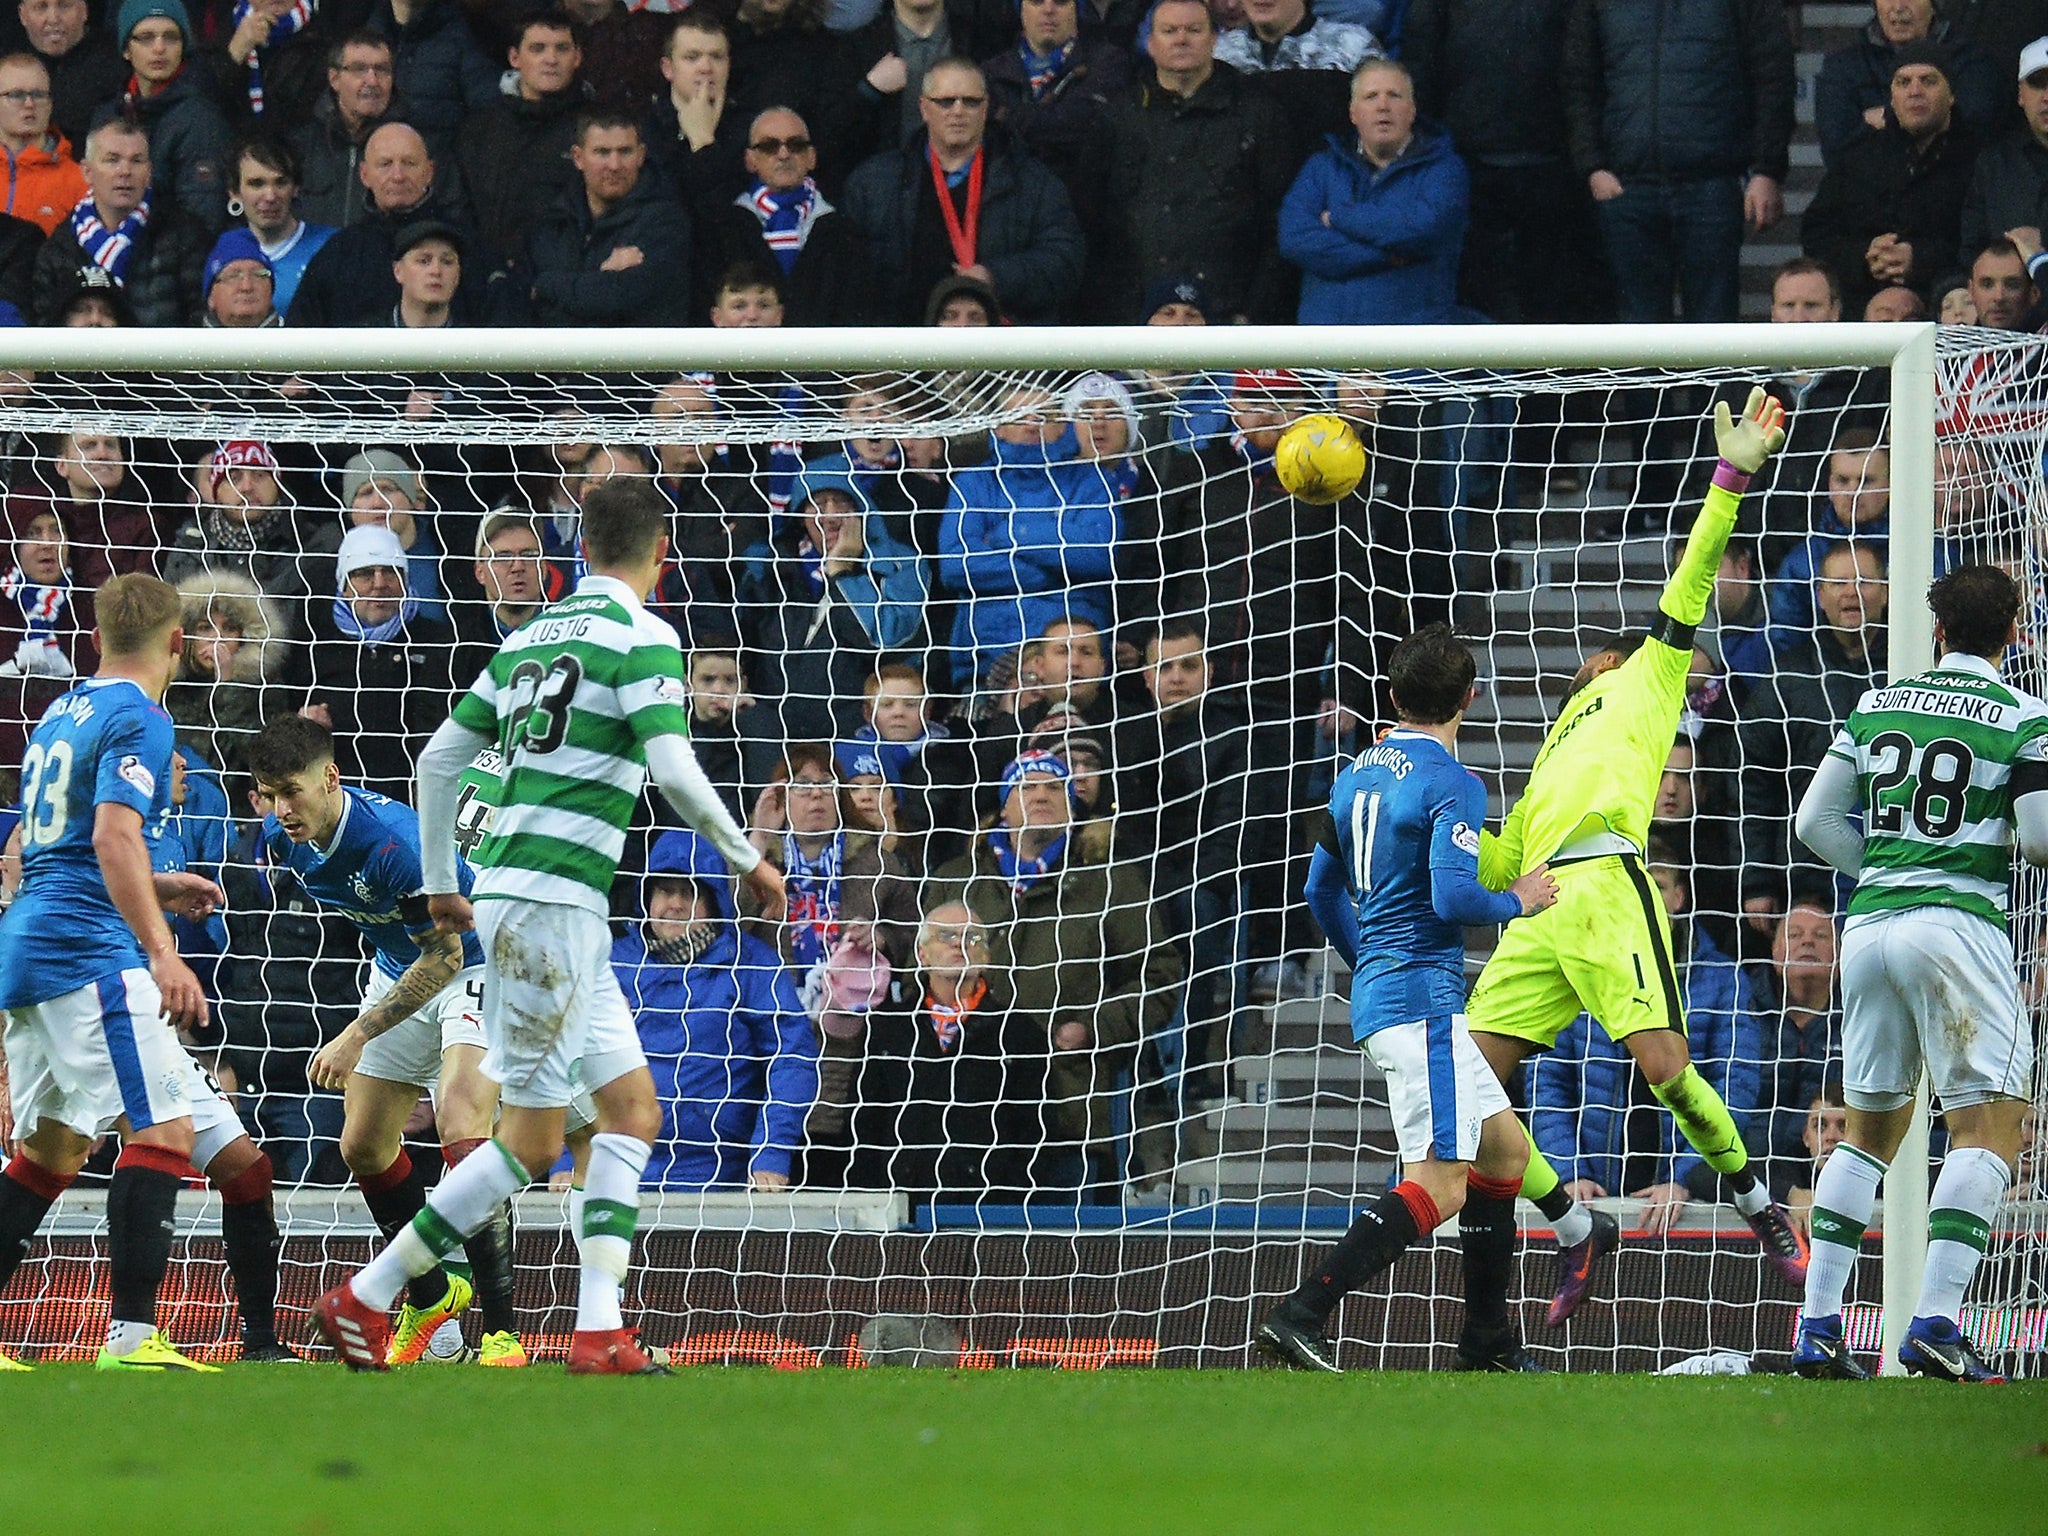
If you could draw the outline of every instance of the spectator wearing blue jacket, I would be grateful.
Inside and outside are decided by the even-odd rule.
[[[1060,418],[1052,394],[1032,388],[1013,395],[1006,406],[1011,419],[995,430],[989,462],[954,473],[952,492],[940,526],[937,585],[957,603],[951,633],[951,669],[955,685],[965,691],[987,676],[992,662],[1060,618],[1080,618],[1106,631],[1112,624],[1113,555],[1122,528],[1112,489],[1097,462],[1080,460],[1077,433]]]
[[[662,1107],[664,1128],[645,1176],[649,1186],[786,1188],[818,1085],[818,1048],[794,978],[771,945],[740,930],[731,874],[722,856],[694,831],[676,830],[659,837],[649,854],[645,917],[613,945],[613,967],[634,1015]]]
[[[1674,1120],[1655,1102],[1629,1054],[1581,1015],[1560,1036],[1552,1052],[1530,1062],[1531,1131],[1537,1145],[1582,1200],[1625,1195],[1644,1200],[1643,1227],[1652,1234],[1666,1231],[1692,1199],[1715,1201],[1719,1177],[1677,1134]],[[1702,1076],[1723,1096],[1753,1156],[1765,1150],[1762,1073],[1764,1042],[1752,981],[1691,916],[1691,894],[1686,875],[1672,864],[1654,863],[1651,867],[1671,919],[1676,978],[1683,998],[1689,1048]]]
[[[814,466],[792,480],[791,513],[777,533],[748,550],[738,590],[741,631],[752,647],[748,672],[756,694],[778,711],[782,741],[849,738],[864,722],[865,683],[887,654],[909,647],[922,630],[928,582],[925,560],[892,533],[856,479],[844,470]]]
[[[1354,135],[1331,134],[1326,148],[1309,158],[1282,201],[1278,223],[1280,253],[1304,271],[1298,315],[1299,323],[1380,324],[1456,322],[1471,317],[1455,301],[1459,265],[1469,212],[1469,181],[1466,169],[1442,129],[1417,120],[1413,83],[1404,65],[1377,57],[1363,62],[1352,77],[1349,113]]]
[[[1888,556],[1890,454],[1875,428],[1857,425],[1845,428],[1835,437],[1828,460],[1824,496],[1817,497],[1810,532],[1792,547],[1778,566],[1769,594],[1772,644],[1783,654],[1799,648],[1813,633],[1817,620],[1815,584],[1827,553],[1845,540],[1874,547],[1883,563]]]

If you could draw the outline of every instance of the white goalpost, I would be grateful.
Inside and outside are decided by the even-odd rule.
[[[1473,642],[1488,689],[1461,746],[1502,809],[1514,799],[1574,656],[1604,630],[1643,617],[1697,502],[1699,413],[1711,390],[1855,370],[1890,461],[1885,669],[1893,680],[1930,667],[1937,549],[2019,551],[2031,578],[2048,565],[2048,496],[2040,489],[2048,347],[1916,324],[844,330],[0,330],[0,455],[12,476],[12,539],[47,505],[79,569],[86,438],[116,440],[142,550],[105,542],[112,569],[187,550],[188,614],[213,614],[215,449],[232,441],[269,447],[304,580],[328,582],[365,450],[395,455],[412,475],[415,559],[437,561],[445,650],[461,658],[464,616],[489,603],[487,537],[507,507],[566,573],[587,466],[662,482],[679,517],[676,615],[687,655],[733,655],[735,693],[706,735],[733,736],[734,808],[756,817],[792,744],[841,748],[842,823],[919,894],[875,919],[907,984],[936,894],[968,892],[1019,752],[1064,752],[1073,778],[1071,879],[1101,877],[1086,925],[994,939],[1004,1004],[1042,1041],[1015,1178],[997,1179],[1005,1099],[974,1130],[945,1102],[911,1146],[918,1087],[894,1089],[891,1160],[863,1165],[880,1034],[835,1014],[823,964],[857,918],[820,918],[819,945],[784,954],[810,1016],[753,1064],[771,1086],[784,1053],[807,1060],[811,1100],[785,1107],[800,1183],[792,1195],[735,1187],[731,1151],[708,1192],[683,1175],[649,1202],[637,1295],[652,1342],[719,1339],[690,1358],[766,1358],[786,1340],[811,1363],[859,1363],[864,1318],[941,1318],[964,1363],[1243,1363],[1257,1310],[1381,1188],[1393,1161],[1382,1087],[1350,1045],[1343,989],[1307,922],[1298,885],[1329,763],[1377,725],[1378,657],[1404,624],[1441,611]],[[242,1103],[283,1166],[287,1317],[374,1234],[333,1158],[334,1110],[303,1085],[304,1056],[353,1011],[346,953],[270,876],[232,762],[251,710],[319,705],[350,594],[256,578],[243,609],[285,632],[214,637],[270,657],[184,694],[191,740],[222,748],[210,843],[232,901],[216,957],[225,1036],[196,1043],[242,1079]],[[1655,1369],[1711,1347],[1782,1355],[1791,1318],[1706,1180],[1669,1237],[1635,1241],[1573,1331],[1529,1339],[1555,1365]],[[1707,700],[1688,716],[1702,786],[1678,862],[1697,930],[1757,1031],[1776,975],[1760,921],[1744,905],[1752,764],[1707,750],[1738,739],[1731,667],[1708,657]],[[1290,408],[1351,415],[1373,455],[1365,487],[1337,509],[1262,511],[1257,448],[1230,412],[1241,372],[1284,378]],[[1336,1319],[1348,1360],[1431,1364],[1456,1292],[1452,1233]],[[0,1345],[62,1350],[105,1232],[88,1197],[0,1299]],[[1891,1372],[1926,1257],[1929,1127],[1925,1090],[1883,1196],[1882,1349]],[[1217,703],[1197,743],[1242,754],[1241,782],[1168,803],[1182,773],[1153,672],[1174,621],[1194,624]],[[864,515],[889,526],[893,565],[863,548],[876,591],[831,628],[838,534],[803,517],[819,462],[842,453]],[[1981,1282],[2017,1370],[2040,1372],[2042,1207],[2022,1203]],[[1759,538],[1819,549],[1831,441],[1798,438],[1802,486],[1781,477]],[[959,711],[950,729],[895,741],[872,721],[888,665],[908,663]],[[225,1330],[213,1197],[188,1197],[181,1286]],[[666,809],[651,803],[613,905],[622,942],[641,923]],[[397,694],[335,726],[364,766],[419,730]],[[523,1264],[570,1263],[554,1193],[522,1196]],[[1132,439],[1093,460],[1076,420],[1106,398]],[[1074,530],[1070,451],[1101,487],[1102,534]],[[1769,1087],[1775,1055],[1732,1046],[1714,1081]],[[1054,544],[991,544],[985,531],[1029,514],[1061,529]],[[805,857],[785,791],[761,831],[780,857]],[[1779,1174],[1786,1104],[1743,1118]],[[1981,532],[1937,487],[1960,474],[1994,506]],[[669,1106],[677,1128],[704,1114],[682,1050]],[[1077,965],[1089,990],[1080,1047],[1058,1045]],[[1534,1238],[1517,1297],[1535,1317],[1550,1262]],[[1669,1188],[1682,1150],[1612,1160]],[[2040,894],[2025,882],[2014,909],[2027,973]],[[564,1305],[552,1279],[521,1294],[547,1333]],[[1628,1222],[1643,1214],[1635,1190],[1583,1174]],[[19,767],[21,724],[0,719],[0,774]],[[1086,675],[1074,629],[1092,630],[1103,673]],[[1580,1112],[1550,1107],[1549,1128],[1570,1143]],[[1252,503],[1221,501],[1244,472]]]

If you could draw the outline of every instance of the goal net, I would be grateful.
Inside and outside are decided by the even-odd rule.
[[[1925,580],[1958,559],[1996,559],[2023,574],[2032,603],[2015,679],[2038,689],[2048,349],[2036,338],[1942,331],[1932,439],[1921,407],[1934,348],[1924,327],[1668,328],[1646,331],[951,333],[31,336],[0,389],[10,543],[0,675],[0,803],[14,805],[27,730],[93,659],[89,593],[110,571],[157,570],[184,594],[186,664],[168,699],[186,766],[158,854],[220,880],[225,911],[178,933],[214,998],[212,1026],[192,1041],[278,1170],[285,1329],[376,1237],[340,1155],[340,1096],[308,1087],[308,1060],[361,1006],[366,953],[345,917],[317,909],[266,835],[245,762],[265,719],[301,710],[331,726],[346,783],[408,799],[415,754],[509,628],[578,579],[577,507],[607,480],[646,480],[669,500],[671,554],[649,603],[682,637],[694,742],[711,781],[793,886],[788,924],[750,915],[657,795],[642,805],[614,893],[616,957],[665,1105],[628,1313],[680,1358],[795,1364],[1243,1364],[1258,1313],[1398,1174],[1385,1085],[1351,1040],[1347,976],[1300,897],[1336,769],[1391,721],[1384,656],[1414,626],[1449,620],[1479,656],[1481,687],[1459,747],[1503,814],[1583,658],[1651,614],[1712,469],[1711,404],[1769,382],[1793,414],[1789,447],[1751,490],[1706,623],[1646,852],[1671,921],[1694,1050],[1779,1196],[1797,1207],[1840,1126],[1839,886],[1788,834],[1803,782],[1861,689],[1925,651]],[[1513,1086],[1546,1155],[1626,1232],[1622,1253],[1567,1329],[1543,1328],[1555,1252],[1544,1219],[1525,1204],[1521,1320],[1539,1360],[1576,1369],[1658,1369],[1711,1349],[1781,1357],[1797,1305],[1625,1056],[1582,1019]],[[89,1353],[105,1311],[104,1223],[88,1176],[0,1303],[0,1346]],[[1347,1364],[1445,1365],[1462,1295],[1454,1222],[1348,1303],[1336,1320]],[[2037,1128],[1965,1318],[1988,1354],[2032,1373],[2048,1326]],[[231,1352],[235,1317],[214,1196],[193,1184],[164,1317],[179,1342]],[[575,1276],[560,1173],[518,1203],[524,1324],[544,1354],[567,1339]],[[1271,471],[1276,433],[1312,410],[1351,420],[1370,456],[1359,491],[1331,507],[1290,500]],[[1877,1221],[1850,1297],[1851,1339],[1874,1352],[1881,1327]],[[2026,877],[2014,937],[2036,997],[2048,887]],[[407,1132],[416,1163],[440,1166],[429,1110]]]

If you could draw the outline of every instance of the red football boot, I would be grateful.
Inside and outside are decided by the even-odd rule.
[[[314,1326],[352,1371],[386,1371],[391,1327],[388,1315],[366,1306],[346,1283],[322,1296],[311,1309]]]
[[[668,1367],[657,1362],[638,1341],[630,1329],[622,1328],[615,1330],[578,1330],[574,1332],[567,1364],[568,1374],[618,1374],[655,1375],[672,1374]]]

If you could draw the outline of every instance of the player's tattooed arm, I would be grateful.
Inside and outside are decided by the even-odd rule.
[[[340,1089],[354,1070],[367,1043],[413,1015],[440,993],[464,968],[462,937],[432,929],[415,934],[421,953],[383,996],[367,1007],[317,1053],[309,1069],[309,1080],[319,1088]]]

